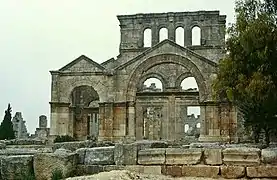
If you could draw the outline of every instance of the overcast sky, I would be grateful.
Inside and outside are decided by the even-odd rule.
[[[124,14],[183,11],[206,10],[220,10],[222,14],[227,15],[227,22],[233,22],[234,16],[234,0],[126,0],[0,0],[0,20],[1,24],[0,31],[0,83],[0,121],[4,116],[4,111],[10,102],[13,110],[12,116],[18,111],[22,112],[23,117],[27,122],[27,128],[32,134],[38,125],[38,116],[45,113],[50,121],[49,113],[50,89],[51,83],[49,70],[56,70],[83,54],[100,63],[110,58],[118,55],[120,35],[119,23],[115,15]]]

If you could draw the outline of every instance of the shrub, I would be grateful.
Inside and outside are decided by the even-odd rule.
[[[54,141],[54,143],[61,142],[69,142],[76,141],[74,138],[68,135],[64,135],[66,136],[57,136]]]

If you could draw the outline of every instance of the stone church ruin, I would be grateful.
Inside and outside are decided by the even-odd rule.
[[[96,138],[100,141],[119,141],[123,139],[140,140],[144,139],[155,140],[179,140],[186,136],[184,125],[190,122],[186,108],[195,106],[200,107],[200,116],[196,118],[201,123],[199,141],[237,141],[237,113],[235,108],[213,100],[212,83],[216,75],[217,65],[224,55],[226,15],[220,15],[219,11],[199,11],[195,12],[178,12],[123,15],[116,16],[120,23],[120,30],[121,36],[119,54],[116,59],[112,58],[100,64],[83,55],[56,71],[50,71],[52,76],[51,99],[51,120],[50,135],[68,135],[80,140]],[[194,77],[197,83],[198,89],[182,90],[181,85],[182,81],[189,77]],[[162,89],[157,88],[154,83],[149,87],[145,87],[144,82],[150,78],[156,78],[162,83]],[[202,36],[195,41],[192,34],[196,28]],[[145,37],[147,32],[152,41],[147,42]],[[160,38],[161,31],[166,32],[166,37]],[[181,31],[182,41],[176,37]]]

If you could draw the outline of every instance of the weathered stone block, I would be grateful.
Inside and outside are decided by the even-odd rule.
[[[147,174],[161,175],[162,167],[160,166],[150,166],[134,165],[126,165],[128,166],[123,166],[122,165],[123,169],[133,172]]]
[[[125,170],[127,170],[133,172],[139,173],[143,173],[144,169],[143,166],[139,165],[127,165],[126,167],[125,165]]]
[[[21,155],[33,155],[37,153],[38,151],[33,149],[21,148],[11,148],[7,149],[0,149],[0,157],[1,155],[5,156],[9,156],[12,155],[10,156]]]
[[[74,151],[81,148],[86,148],[97,147],[96,142],[92,141],[88,141],[90,140],[86,141],[79,141],[67,142],[55,143],[53,147],[53,151],[56,151],[54,150],[62,148],[67,149],[73,151]]]
[[[115,170],[124,170],[125,168],[125,166],[117,165],[104,165],[106,166],[102,166],[104,167],[104,171],[108,171],[107,172]]]
[[[63,174],[64,177],[69,177],[75,174],[78,160],[78,155],[75,153],[65,153],[67,152],[62,153],[62,151],[58,151],[54,153],[41,153],[35,154],[34,159],[34,167],[35,175],[37,180],[43,180],[47,179],[47,180],[51,179],[51,175],[54,170],[61,170]]]
[[[138,155],[137,149],[137,145],[135,144],[116,144],[115,146],[114,157],[116,166],[117,165],[136,165],[137,163],[137,153]]]
[[[247,148],[243,147],[245,148],[227,148],[224,150],[223,151],[223,163],[226,165],[235,165],[250,166],[259,165],[260,163],[260,149],[256,148]]]
[[[174,148],[167,148],[166,151],[166,164],[169,165],[180,164],[184,164],[189,165],[196,164],[200,163],[202,154],[204,152],[200,149],[192,149]]]
[[[222,163],[222,149],[205,149],[204,152],[204,156],[205,164],[212,165],[221,165]]]
[[[148,174],[161,175],[161,166],[143,166],[143,172],[141,173]]]
[[[148,149],[140,150],[138,153],[138,164],[147,165],[155,165],[164,164],[165,162],[165,149],[163,148],[154,148],[152,149]]]
[[[85,175],[90,175],[99,173],[104,171],[104,166],[102,165],[85,165]]]
[[[176,166],[178,165],[174,166],[170,166],[164,165],[161,170],[162,174],[167,176],[180,177],[182,176],[182,171],[183,167],[181,166]]]
[[[209,166],[201,165],[198,165],[194,166],[183,166],[182,172],[182,176],[194,177],[198,177],[213,178],[217,178],[219,174],[219,166]]]
[[[244,177],[246,173],[245,171],[245,167],[241,166],[222,166],[220,167],[221,169],[221,174],[223,178],[231,179],[235,179]]]
[[[114,146],[109,146],[111,147],[104,147],[88,148],[86,149],[84,163],[86,165],[111,165],[115,164],[114,159]]]
[[[258,166],[254,167],[248,167],[246,168],[247,176],[247,177],[254,178],[277,178],[277,166]]]
[[[272,164],[276,165],[277,163],[277,148],[270,148],[266,149],[262,149],[261,154],[261,159],[263,163],[268,164]]]
[[[158,141],[144,140],[140,140],[142,141],[137,141],[133,143],[137,145],[138,152],[140,150],[142,150],[152,148],[166,148],[168,147],[168,143],[163,141]]]
[[[16,156],[10,156],[2,157],[1,162],[1,175],[3,179],[11,180],[18,179],[18,177],[22,177],[22,178],[29,173],[31,173],[33,170],[33,156],[31,155],[20,155]]]

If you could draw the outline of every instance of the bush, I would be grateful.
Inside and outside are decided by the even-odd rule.
[[[54,141],[54,143],[63,142],[69,142],[76,141],[73,137],[66,135],[64,136],[57,136]]]
[[[58,180],[63,179],[63,174],[61,170],[60,169],[56,169],[53,171],[52,172],[51,180]]]

